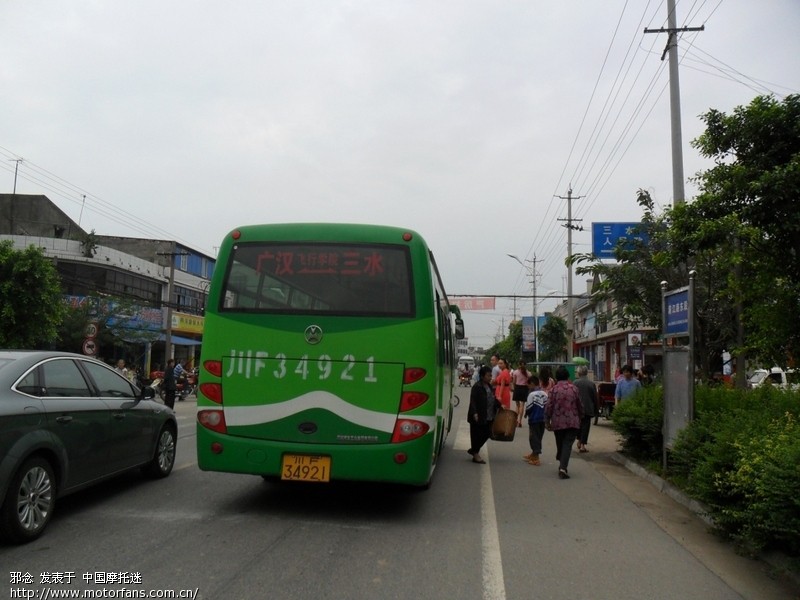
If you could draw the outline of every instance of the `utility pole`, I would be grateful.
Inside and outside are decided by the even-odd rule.
[[[10,217],[10,229],[9,233],[14,236],[14,217],[16,194],[17,178],[19,163],[24,161],[21,157],[16,159],[8,159],[11,161],[15,162],[14,181],[13,187],[12,198],[9,215]]]
[[[174,285],[174,267],[175,257],[188,255],[188,252],[179,252],[175,250],[175,242],[172,242],[172,252],[157,252],[156,255],[169,257],[169,267],[170,265],[167,299],[167,312],[165,332],[165,369],[166,363],[172,356],[172,318],[173,304],[172,300]]]
[[[539,342],[538,337],[538,329],[536,283],[537,274],[536,267],[537,262],[543,262],[537,259],[535,254],[532,260],[526,259],[524,262],[515,255],[507,254],[507,255],[515,260],[528,271],[531,277],[532,289],[532,312],[534,323],[535,356],[535,360],[538,361],[538,347]],[[516,296],[514,299],[516,313]],[[532,263],[531,267],[525,263]]]
[[[14,179],[13,192],[12,192],[14,196],[16,195],[17,177],[19,164],[24,161],[21,157],[16,159],[10,159],[10,161],[16,162],[15,166]]]
[[[651,29],[645,28],[643,33],[668,33],[668,43],[661,58],[662,62],[668,53],[669,59],[671,133],[673,180],[673,201],[675,205],[685,202],[683,162],[682,153],[682,136],[680,98],[678,54],[678,32],[704,31],[704,26],[696,27],[677,27],[675,0],[667,0],[668,12],[668,28]]]
[[[583,219],[572,219],[572,200],[582,198],[585,196],[572,196],[572,190],[570,185],[567,196],[555,196],[567,200],[568,208],[568,215],[567,219],[557,219],[560,221],[566,221],[567,235],[568,252],[567,257],[568,264],[567,295],[568,321],[567,328],[568,337],[567,360],[571,361],[573,357],[573,341],[574,313],[572,283],[573,276],[572,257],[572,231],[577,230],[582,231],[584,227],[572,224],[575,222],[579,222]]]
[[[532,280],[533,302],[534,337],[535,345],[535,361],[538,362],[539,356],[538,319],[537,308],[537,275],[536,266],[537,262],[542,262],[541,260],[537,260],[535,253],[532,262]]]

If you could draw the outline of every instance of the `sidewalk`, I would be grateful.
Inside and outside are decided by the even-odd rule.
[[[590,452],[582,456],[592,460],[588,455],[593,451],[597,452],[622,465],[638,477],[650,483],[660,492],[665,494],[694,513],[708,525],[712,527],[713,521],[707,514],[706,508],[699,502],[689,497],[680,490],[658,476],[648,471],[640,465],[621,454],[621,444],[619,436],[613,430],[612,422],[601,417],[597,425],[592,425],[590,432],[588,448]]]
[[[763,579],[748,576],[760,571],[771,579],[778,579],[800,590],[800,576],[788,570],[786,557],[778,555],[766,555],[757,560],[739,556],[731,543],[721,539],[710,531],[713,521],[702,504],[688,496],[679,489],[621,454],[621,444],[619,436],[613,430],[612,422],[601,417],[597,425],[592,424],[589,436],[588,453],[573,453],[573,457],[591,462],[610,482],[650,515],[655,522],[678,542],[700,558],[711,569],[746,597],[766,597],[766,589],[758,587]],[[620,472],[619,465],[627,470]]]

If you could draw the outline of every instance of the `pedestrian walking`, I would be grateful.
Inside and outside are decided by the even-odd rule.
[[[490,357],[491,373],[491,380],[490,384],[494,391],[496,384],[496,380],[499,375],[501,371],[499,364],[500,359],[498,355],[494,354]]]
[[[497,365],[501,370],[494,380],[495,390],[495,394],[497,399],[505,409],[510,409],[511,403],[511,394],[510,390],[511,384],[511,375],[506,360],[502,358],[500,358]]]
[[[556,383],[552,375],[552,371],[550,367],[545,365],[541,365],[539,369],[538,377],[540,382],[540,387],[547,395]]]
[[[467,453],[471,454],[473,463],[485,464],[485,460],[480,456],[479,452],[491,435],[491,429],[495,416],[500,408],[500,404],[497,400],[491,387],[491,368],[485,366],[480,368],[478,382],[471,388],[470,401],[467,418],[470,425],[470,438],[471,446]]]
[[[174,371],[174,360],[169,358],[165,369],[162,383],[162,387],[164,391],[164,401],[165,405],[172,409],[174,409],[175,398],[177,389]]]
[[[559,462],[559,468],[558,475],[560,479],[569,479],[568,466],[573,444],[578,436],[583,409],[577,388],[568,380],[569,374],[565,366],[558,366],[555,374],[556,384],[550,392],[545,408],[546,422],[546,428],[554,432],[557,451],[556,458]]]
[[[615,392],[615,406],[619,404],[622,401],[636,394],[642,387],[641,381],[633,377],[633,370],[631,366],[626,364],[621,367],[621,376],[617,381]]]
[[[518,368],[511,372],[511,386],[512,400],[514,401],[517,413],[517,426],[522,427],[526,402],[529,394],[529,375],[524,360],[520,360],[518,364]]]
[[[546,393],[541,389],[539,380],[537,376],[531,375],[528,380],[528,387],[530,391],[525,404],[524,415],[527,417],[529,425],[529,441],[531,453],[522,457],[530,464],[536,466],[540,466],[540,456],[542,452],[542,444],[545,428],[545,408],[548,398]]]
[[[574,383],[579,393],[583,408],[583,415],[581,419],[580,428],[578,439],[578,448],[580,453],[588,452],[587,443],[592,419],[596,416],[599,403],[599,398],[596,384],[588,378],[588,367],[584,365],[579,365],[576,369],[576,373],[577,377]]]

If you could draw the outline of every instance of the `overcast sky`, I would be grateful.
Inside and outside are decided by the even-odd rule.
[[[673,202],[667,61],[661,61],[667,34],[645,34],[643,29],[666,27],[666,2],[637,0],[420,1],[382,0],[136,1],[1,0],[0,11],[0,192],[12,192],[16,159],[20,158],[16,192],[46,195],[86,229],[106,235],[176,239],[212,256],[226,232],[247,223],[322,221],[391,224],[415,229],[429,241],[449,294],[531,294],[530,277],[507,253],[537,262],[539,293],[566,289],[566,201],[558,198],[574,191],[573,215],[587,231],[574,233],[575,252],[591,250],[591,222],[638,221],[637,189],[648,188],[660,207]],[[766,92],[780,97],[800,91],[800,0],[678,0],[677,24],[706,30],[682,34],[679,41],[684,167],[686,178],[711,166],[689,146],[704,128],[698,116],[712,108],[728,112]],[[514,317],[514,302],[502,298],[493,312],[465,313],[467,332],[473,342],[485,345]],[[516,302],[517,314],[532,314],[531,299]],[[557,303],[552,297],[537,305],[540,314]],[[687,180],[686,195],[690,200],[697,189]],[[576,277],[575,292],[586,289]]]

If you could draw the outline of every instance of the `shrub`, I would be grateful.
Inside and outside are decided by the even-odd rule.
[[[663,416],[663,389],[659,386],[649,386],[642,389],[634,396],[625,400],[615,407],[613,414],[613,426],[616,432],[622,436],[623,451],[634,459],[644,461],[661,460],[662,454],[663,436],[662,432]]]
[[[678,436],[670,456],[670,468],[675,480],[691,495],[707,505],[719,531],[737,542],[742,549],[755,552],[768,548],[778,548],[794,555],[800,554],[800,426],[796,423],[800,406],[800,395],[766,388],[752,391],[699,388],[695,392],[696,418]]]

